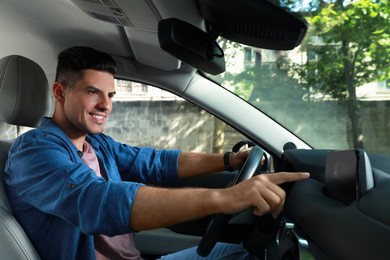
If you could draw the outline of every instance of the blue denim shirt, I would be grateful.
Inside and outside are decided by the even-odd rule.
[[[5,181],[11,206],[17,219],[24,229],[42,258],[47,259],[95,259],[93,238],[93,234],[102,234],[110,236],[132,232],[129,228],[130,214],[132,205],[138,188],[146,183],[158,183],[163,180],[178,178],[177,163],[180,150],[158,150],[148,147],[143,148],[133,147],[116,142],[111,138],[103,134],[88,135],[87,140],[95,151],[101,167],[107,173],[109,180],[105,181],[102,177],[96,176],[95,172],[82,162],[80,153],[63,131],[49,118],[44,118],[40,128],[32,130],[17,138],[10,151],[5,170]]]

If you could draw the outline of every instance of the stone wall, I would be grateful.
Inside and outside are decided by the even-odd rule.
[[[129,144],[139,146],[152,146],[163,149],[175,149],[179,148],[185,151],[213,152],[213,149],[215,118],[198,107],[188,102],[175,100],[177,101],[151,101],[115,102],[113,111],[107,124],[105,132],[113,137],[117,140]],[[225,140],[223,150],[230,150],[232,145],[245,137],[225,125]]]

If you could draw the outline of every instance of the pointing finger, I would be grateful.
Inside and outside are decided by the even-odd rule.
[[[290,182],[302,180],[306,179],[310,177],[310,174],[306,172],[280,172],[276,173],[268,174],[268,179],[275,184],[279,185],[280,184],[287,182]]]

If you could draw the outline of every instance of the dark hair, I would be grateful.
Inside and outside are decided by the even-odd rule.
[[[58,61],[55,80],[67,86],[72,87],[78,80],[82,78],[85,69],[91,69],[100,71],[104,71],[115,75],[116,71],[116,64],[113,58],[109,55],[103,52],[101,52],[89,47],[76,46],[67,49],[61,52],[58,56]]]

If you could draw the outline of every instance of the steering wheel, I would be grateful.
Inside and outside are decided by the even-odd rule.
[[[213,219],[210,224],[202,238],[197,248],[197,252],[200,256],[204,257],[208,255],[214,247],[220,235],[225,228],[231,218],[234,214],[217,214]],[[249,179],[255,174],[259,164],[261,162],[264,152],[261,148],[257,146],[253,146],[243,166],[236,176],[232,183],[229,186],[237,184]]]

